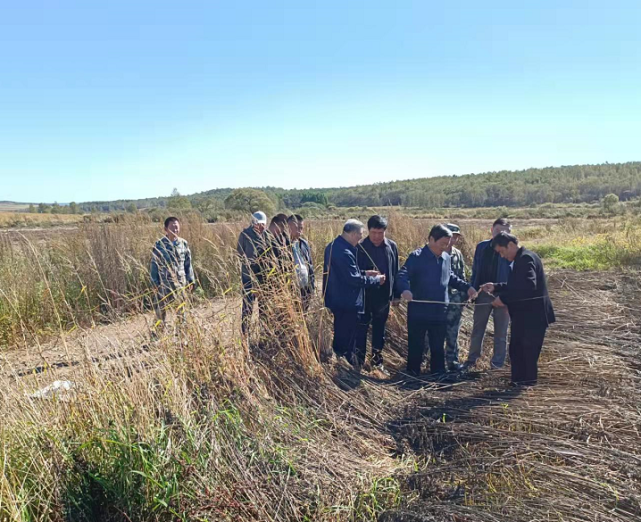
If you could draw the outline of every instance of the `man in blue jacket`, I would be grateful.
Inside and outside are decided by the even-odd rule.
[[[495,297],[482,291],[478,296],[474,310],[472,331],[468,358],[464,366],[468,368],[473,367],[481,356],[485,333],[490,316],[493,315],[494,329],[494,350],[491,364],[491,368],[501,368],[505,363],[507,348],[507,334],[510,318],[506,306],[492,306]],[[479,290],[483,284],[490,282],[501,283],[507,282],[510,271],[510,262],[500,256],[491,246],[491,238],[479,243],[476,248],[473,262],[472,275],[470,283],[475,289]],[[491,232],[493,238],[502,232],[511,233],[511,225],[507,219],[499,218],[493,224]]]
[[[386,276],[374,270],[362,271],[359,267],[357,261],[357,246],[363,236],[364,224],[357,220],[351,219],[345,223],[342,234],[326,246],[324,254],[323,289],[325,306],[331,310],[334,316],[334,329],[333,350],[339,356],[345,356],[355,369],[360,370],[360,362],[355,352],[355,343],[360,316],[364,313],[364,288],[379,285],[385,285]]]
[[[444,346],[447,326],[446,312],[448,303],[448,288],[452,287],[467,294],[468,298],[473,299],[477,294],[474,288],[452,272],[450,255],[446,251],[453,233],[443,225],[436,225],[430,231],[427,245],[411,253],[397,275],[396,293],[409,302],[408,309],[408,351],[407,372],[415,377],[419,375],[425,344],[425,335],[428,335],[431,354],[431,372],[437,374],[445,372]]]

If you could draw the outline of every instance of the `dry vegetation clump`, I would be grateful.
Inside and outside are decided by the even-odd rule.
[[[317,295],[307,313],[302,309],[290,270],[272,273],[262,290],[264,320],[254,322],[249,343],[239,339],[239,265],[234,253],[239,226],[184,222],[185,235],[193,250],[201,293],[189,299],[186,322],[165,330],[159,341],[149,342],[149,251],[160,230],[135,220],[122,225],[87,225],[47,239],[4,239],[0,253],[0,315],[4,344],[14,346],[0,356],[0,520],[37,521],[192,521],[402,521],[622,521],[641,519],[641,413],[637,402],[641,386],[639,274],[557,271],[549,278],[560,322],[551,329],[545,349],[539,387],[510,390],[506,371],[470,374],[443,382],[409,378],[403,374],[406,339],[404,308],[393,310],[386,361],[394,376],[389,380],[370,372],[359,374],[331,356],[331,319]],[[398,216],[391,217],[390,236],[396,240],[403,256],[422,244],[433,222]],[[342,220],[308,222],[317,267],[321,265],[323,246],[341,232]],[[74,389],[49,399],[33,398],[33,391],[59,378],[75,382]],[[562,233],[559,228],[516,226],[527,244]],[[467,240],[462,249],[468,259],[488,224],[462,223]],[[472,313],[465,311],[461,342],[464,358]],[[592,225],[576,225],[576,235]],[[32,371],[18,363],[27,357]]]
[[[243,344],[229,330],[238,328],[238,322],[230,318],[240,303],[234,297],[217,303],[213,322],[208,306],[188,314],[186,323],[151,346],[137,346],[149,354],[145,357],[120,357],[109,365],[87,360],[65,374],[78,384],[70,393],[48,400],[31,398],[35,382],[21,377],[5,363],[0,397],[0,459],[4,464],[0,479],[0,519],[7,520],[372,520],[381,509],[398,503],[398,483],[391,475],[400,465],[381,449],[393,445],[380,417],[381,408],[368,404],[361,394],[348,395],[332,382],[334,370],[323,369],[300,307],[287,284],[272,285],[268,297],[275,306],[267,308],[268,324],[277,324],[276,331],[256,325],[251,345]],[[132,352],[140,338],[124,339],[113,349]],[[53,379],[57,372],[51,369],[34,381],[41,383]]]

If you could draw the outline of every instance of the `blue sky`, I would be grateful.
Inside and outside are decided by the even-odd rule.
[[[219,187],[256,186],[310,187],[351,185],[415,177],[568,164],[641,160],[641,4],[637,1],[547,1],[530,2],[332,1],[124,1],[94,2],[65,0],[14,2],[0,0],[0,201],[83,201],[168,195],[174,187],[187,194]]]

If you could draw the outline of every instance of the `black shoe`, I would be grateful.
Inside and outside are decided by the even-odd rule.
[[[448,371],[453,372],[459,372],[463,370],[465,368],[460,363],[456,362],[453,362],[448,364]]]

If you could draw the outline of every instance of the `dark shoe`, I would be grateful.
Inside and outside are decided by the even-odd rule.
[[[463,370],[464,368],[464,366],[457,362],[453,362],[448,364],[448,371],[453,372],[459,372]]]
[[[421,375],[420,371],[412,370],[408,370],[410,369],[406,370],[406,373],[408,376],[417,378]]]

